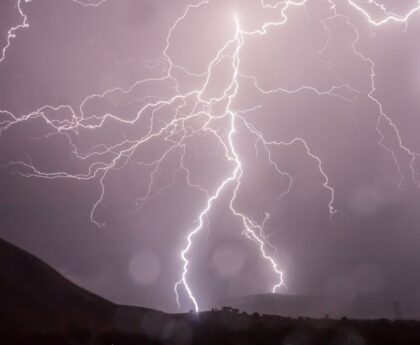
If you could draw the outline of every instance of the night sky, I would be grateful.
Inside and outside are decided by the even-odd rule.
[[[182,250],[186,247],[188,233],[199,226],[199,216],[215,196],[186,256],[189,262],[187,281],[201,309],[209,308],[221,301],[249,294],[270,292],[280,280],[271,263],[262,256],[260,243],[247,233],[249,223],[267,254],[284,274],[279,293],[310,295],[338,295],[347,300],[370,294],[392,301],[400,301],[406,314],[420,316],[419,288],[420,238],[420,116],[420,11],[415,11],[418,1],[299,0],[292,1],[212,0],[109,0],[102,2],[62,0],[5,1],[0,4],[0,47],[4,47],[0,69],[0,237],[36,255],[77,284],[115,302],[155,308],[172,312],[194,308],[183,283],[179,285],[179,310],[174,289],[183,272]],[[11,32],[17,37],[7,38],[11,28],[24,22],[23,13],[29,25]]]

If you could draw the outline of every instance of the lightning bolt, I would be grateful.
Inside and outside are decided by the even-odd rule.
[[[17,32],[21,29],[28,28],[30,27],[28,17],[24,12],[22,8],[22,2],[27,3],[31,2],[33,0],[17,0],[16,7],[20,16],[22,20],[20,24],[13,26],[8,30],[6,40],[6,45],[2,49],[0,60],[0,64],[5,60],[7,51],[11,45],[13,39],[17,38]],[[87,3],[80,0],[69,0],[84,7],[97,7],[103,4],[109,0],[99,0],[95,2],[89,2]]]
[[[270,142],[265,139],[262,133],[257,130],[239,113],[231,109],[232,99],[238,94],[239,82],[240,49],[243,44],[245,36],[262,35],[266,34],[269,27],[281,25],[287,22],[286,10],[290,5],[300,6],[304,5],[306,1],[297,2],[287,1],[281,11],[282,21],[265,23],[260,30],[249,32],[241,29],[238,17],[234,16],[236,26],[235,37],[224,46],[218,53],[215,60],[210,63],[207,75],[210,75],[213,67],[223,53],[233,43],[236,48],[232,58],[233,73],[231,83],[224,93],[224,97],[228,98],[225,115],[230,117],[230,130],[228,135],[226,155],[227,160],[235,162],[234,167],[231,175],[220,184],[215,194],[208,199],[206,207],[199,215],[197,225],[187,236],[187,244],[180,254],[184,265],[180,280],[175,285],[175,291],[178,307],[180,303],[178,289],[182,284],[197,313],[199,310],[199,306],[187,279],[189,264],[188,254],[193,244],[193,239],[202,229],[206,218],[213,204],[219,197],[222,192],[231,182],[235,185],[229,205],[231,213],[242,221],[243,235],[257,243],[262,258],[268,262],[279,279],[271,289],[274,294],[278,288],[285,286],[283,274],[273,257],[267,253],[266,246],[270,244],[265,237],[263,226],[267,218],[260,225],[246,215],[235,208],[235,202],[241,183],[241,179],[243,172],[241,159],[235,148],[234,135],[237,131],[236,126],[237,121],[241,120],[249,131],[256,136],[256,146],[258,142],[262,144],[269,157],[269,162],[281,176],[287,176],[289,180],[289,185],[284,195],[290,191],[293,180],[290,175],[282,171],[272,159],[269,145],[284,145],[289,146],[298,141],[303,144],[309,156],[317,161],[319,169],[325,180],[324,186],[331,192],[331,198],[329,204],[330,217],[336,212],[333,206],[334,198],[334,189],[329,185],[327,176],[323,170],[321,160],[311,152],[308,145],[304,139],[298,138],[289,142]],[[262,3],[263,7],[278,8],[277,4],[270,6]],[[267,94],[274,90],[264,91],[258,87],[260,91]],[[256,85],[257,81],[255,77],[251,77]]]
[[[369,24],[376,26],[381,26],[390,22],[402,23],[406,25],[411,17],[415,14],[420,11],[420,1],[416,6],[412,8],[404,15],[399,15],[387,10],[385,5],[381,4],[374,0],[369,0],[368,3],[373,5],[378,8],[383,12],[384,16],[381,20],[374,20],[367,10],[363,8],[362,4],[365,2],[361,1],[348,0],[348,3],[368,20]]]
[[[405,176],[401,163],[401,153],[408,155],[411,178],[420,188],[420,182],[414,166],[419,154],[406,146],[398,128],[375,95],[376,63],[357,49],[361,33],[348,15],[341,13],[335,0],[322,0],[329,6],[329,15],[322,20],[322,26],[329,36],[324,46],[318,53],[319,61],[336,76],[337,83],[326,89],[319,89],[309,85],[303,85],[295,89],[278,88],[266,89],[255,76],[242,73],[241,68],[242,47],[247,39],[263,36],[271,30],[288,24],[288,11],[293,8],[305,7],[309,0],[258,1],[262,9],[273,11],[279,20],[266,22],[252,32],[243,28],[237,15],[232,15],[234,33],[215,54],[204,73],[192,73],[187,67],[176,64],[170,56],[172,38],[180,23],[188,19],[192,11],[199,11],[213,0],[202,0],[195,3],[189,4],[169,29],[161,58],[145,63],[152,73],[163,68],[164,72],[146,79],[138,80],[127,88],[116,87],[86,97],[76,109],[69,105],[45,105],[27,114],[19,115],[6,110],[0,110],[0,135],[12,127],[31,120],[40,120],[49,126],[50,132],[47,136],[59,135],[66,139],[73,155],[85,168],[76,173],[69,171],[45,171],[37,167],[28,156],[28,161],[11,161],[6,166],[22,176],[49,179],[73,179],[81,181],[96,180],[99,185],[99,195],[91,210],[90,220],[100,227],[105,225],[95,217],[97,209],[103,207],[108,174],[134,163],[150,172],[147,190],[136,199],[136,207],[141,208],[145,203],[158,196],[175,182],[178,174],[182,174],[188,186],[205,197],[205,205],[195,220],[195,226],[186,233],[184,248],[180,252],[181,268],[180,277],[174,286],[177,304],[181,306],[181,291],[183,291],[195,310],[199,311],[199,302],[189,280],[191,250],[197,236],[205,227],[213,206],[225,194],[229,195],[228,210],[241,223],[242,233],[246,238],[254,241],[262,259],[266,261],[277,278],[270,290],[274,293],[285,285],[284,274],[276,261],[275,254],[276,248],[269,241],[265,232],[266,224],[270,218],[270,212],[266,212],[262,221],[255,220],[237,206],[239,192],[243,183],[244,166],[238,148],[237,135],[245,131],[253,137],[256,156],[261,150],[267,159],[267,165],[286,181],[286,189],[279,194],[279,199],[286,197],[293,187],[293,177],[281,168],[273,157],[273,149],[300,145],[318,169],[323,181],[322,186],[330,195],[327,210],[332,223],[335,212],[335,193],[321,159],[312,149],[304,138],[298,137],[288,141],[267,139],[262,131],[255,127],[247,117],[262,105],[247,109],[236,109],[234,102],[244,81],[251,82],[257,92],[266,95],[280,93],[291,95],[307,91],[318,96],[333,97],[350,103],[357,99],[366,98],[378,108],[378,116],[375,128],[378,134],[378,144],[390,154],[400,175],[400,187]],[[332,34],[328,22],[341,19],[354,30],[355,38],[351,45],[353,54],[370,66],[370,90],[359,90],[344,81],[324,56]],[[224,177],[215,189],[211,190],[193,181],[191,170],[185,159],[189,140],[197,135],[214,139],[230,167],[230,173]],[[347,0],[340,2],[366,19],[371,26],[378,27],[392,22],[407,25],[410,18],[420,11],[420,2],[404,15],[395,14],[376,1],[363,1]],[[126,137],[123,133],[121,140],[111,145],[100,144],[93,146],[87,151],[79,148],[76,140],[82,131],[88,133],[99,129],[109,123],[135,128],[142,127],[137,137]],[[91,114],[86,110],[88,105],[116,94],[126,97],[132,103],[140,103],[139,109],[133,116],[120,116],[107,112],[103,114]],[[219,96],[209,97],[206,92],[218,66],[227,61],[231,69],[229,81]],[[22,0],[17,0],[17,6],[22,22],[8,31],[6,46],[2,50],[0,64],[6,57],[6,53],[18,30],[29,27],[28,18],[22,10]],[[165,162],[171,157],[177,157],[179,165],[172,173],[172,177],[167,185],[159,185],[157,176]],[[163,143],[165,147],[154,159],[138,160],[137,153],[147,145],[152,145],[157,142]],[[136,92],[146,85],[159,85],[164,95],[136,97]],[[200,87],[185,91],[178,73],[200,82]],[[391,130],[397,142],[397,148],[388,146],[385,142],[384,124]],[[365,5],[375,6],[384,16],[380,19],[373,19]],[[72,1],[84,7],[98,7],[108,0],[92,2]],[[354,96],[344,96],[341,90],[347,90]],[[51,117],[51,113],[61,114],[61,118]],[[171,113],[170,119],[163,115],[165,111]],[[223,110],[214,111],[215,107],[221,105]]]
[[[24,13],[21,7],[21,4],[22,0],[18,0],[16,6],[18,10],[20,17],[22,18],[22,22],[16,26],[12,26],[7,32],[6,45],[3,47],[1,56],[0,57],[0,63],[3,62],[6,57],[6,53],[9,48],[11,44],[13,39],[16,38],[17,33],[16,32],[20,29],[27,28],[29,27],[28,18]],[[26,3],[30,1],[31,0],[25,0]]]
[[[409,158],[409,168],[411,176],[411,180],[420,188],[420,182],[414,166],[419,154],[405,145],[398,127],[393,121],[389,115],[384,111],[382,103],[375,97],[376,87],[375,79],[376,75],[375,62],[357,49],[357,45],[360,38],[360,34],[356,26],[350,20],[348,16],[338,14],[335,2],[331,0],[328,0],[334,13],[333,18],[343,17],[347,24],[351,26],[354,31],[356,37],[352,44],[352,49],[354,54],[370,65],[370,89],[367,94],[367,98],[376,105],[379,113],[375,128],[379,136],[378,144],[391,154],[392,158],[400,176],[399,188],[402,188],[403,181],[406,177],[403,172],[399,158],[399,152],[405,153]],[[367,2],[377,7],[383,12],[384,16],[381,20],[375,20],[361,4],[361,1],[348,0],[348,4],[367,19],[368,23],[376,27],[382,26],[390,22],[404,24],[406,28],[411,17],[420,11],[420,0],[416,6],[411,9],[404,15],[399,15],[387,10],[385,6],[373,0]],[[382,124],[387,125],[393,133],[398,144],[396,149],[389,146],[384,142],[386,137],[384,133],[381,129]]]

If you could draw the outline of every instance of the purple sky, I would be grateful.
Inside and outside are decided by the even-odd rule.
[[[0,65],[0,165],[0,236],[38,256],[76,283],[115,302],[178,311],[173,285],[181,278],[183,261],[179,254],[186,247],[186,235],[199,225],[198,218],[227,177],[234,177],[215,199],[187,254],[190,264],[187,282],[201,308],[208,308],[222,299],[270,291],[279,278],[268,260],[262,258],[259,241],[247,239],[242,214],[250,222],[267,255],[276,262],[286,285],[277,292],[296,294],[339,294],[349,299],[372,293],[390,300],[400,300],[408,313],[419,315],[420,207],[419,171],[420,89],[420,13],[413,11],[406,24],[397,22],[416,7],[416,1],[382,1],[374,4],[353,0],[261,1],[108,0],[98,6],[82,6],[83,2],[68,0],[34,0],[20,5],[30,27],[17,29],[8,47],[8,31],[23,21],[14,0],[0,3],[0,47],[6,47]],[[181,311],[194,307],[182,283],[179,288]],[[273,22],[284,24],[268,26],[263,34],[249,33]],[[233,175],[238,162],[242,163],[240,175]],[[199,98],[192,93],[206,85]],[[152,137],[172,121],[174,125]],[[208,69],[219,52],[222,57]],[[292,143],[288,145],[272,145],[268,142]]]

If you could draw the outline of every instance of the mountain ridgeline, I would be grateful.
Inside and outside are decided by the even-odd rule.
[[[349,345],[420,345],[420,323],[416,321],[360,320],[300,317],[295,318],[244,312],[230,307],[223,307],[219,310],[184,314],[169,314],[144,308],[116,305],[75,285],[37,258],[0,239],[0,345],[78,345],[183,344],[187,345],[200,344],[263,344],[326,345],[330,344]],[[248,303],[248,308],[252,308],[252,303],[264,299],[263,308],[270,304],[266,296],[259,296],[236,303]],[[288,298],[278,297],[281,302],[277,306],[293,304]]]

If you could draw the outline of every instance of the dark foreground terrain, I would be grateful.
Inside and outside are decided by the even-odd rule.
[[[420,345],[420,321],[357,320],[339,319],[341,320],[301,318],[287,318],[276,316],[243,313],[228,307],[198,314],[193,313],[172,315],[143,308],[116,305],[84,290],[74,285],[48,266],[33,256],[5,242],[0,240],[0,345],[39,345],[66,344],[71,345],[86,344],[123,345],[137,344],[261,344],[302,345],[306,344],[333,345],[401,345]]]

